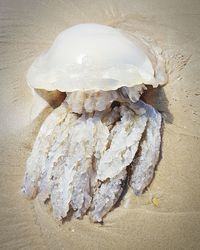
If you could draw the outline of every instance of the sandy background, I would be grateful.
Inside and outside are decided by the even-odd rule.
[[[200,100],[200,0],[158,0],[102,1],[20,0],[0,0],[0,136],[0,249],[68,249],[72,250],[85,249],[172,249],[200,249]],[[33,100],[30,91],[26,85],[25,76],[27,69],[35,57],[48,48],[57,34],[67,27],[82,22],[94,22],[108,24],[132,31],[139,30],[156,40],[164,50],[167,57],[167,66],[169,73],[169,83],[160,92],[154,103],[159,110],[163,112],[166,120],[164,130],[162,154],[162,159],[157,169],[155,178],[149,189],[141,198],[137,198],[129,191],[121,205],[106,217],[104,226],[90,223],[87,217],[82,221],[74,220],[63,225],[55,222],[50,214],[36,201],[32,202],[26,200],[21,196],[20,189],[25,168],[25,162],[29,154],[35,137],[42,121],[50,110],[45,111],[36,122],[30,125],[30,116]],[[158,208],[153,205],[152,198],[156,198],[159,203]]]

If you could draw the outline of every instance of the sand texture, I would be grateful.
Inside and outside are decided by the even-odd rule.
[[[0,249],[46,249],[55,250],[65,249],[69,250],[90,249],[138,249],[165,249],[169,250],[190,249],[200,249],[200,84],[200,0],[151,0],[95,1],[85,0],[79,1],[57,0],[0,0],[0,109]],[[104,219],[104,225],[92,224],[87,216],[82,220],[73,219],[69,222],[67,221],[62,225],[54,220],[50,211],[37,200],[29,201],[23,198],[20,191],[25,170],[25,164],[42,122],[52,109],[47,107],[38,118],[31,123],[31,115],[33,111],[33,99],[31,92],[26,83],[26,73],[34,58],[49,47],[59,32],[72,25],[83,22],[93,22],[110,25],[131,31],[139,31],[157,41],[162,48],[167,59],[167,69],[169,73],[169,82],[165,87],[149,93],[144,98],[152,103],[163,115],[165,119],[163,131],[162,158],[158,165],[155,177],[147,192],[140,197],[136,197],[130,189],[120,205]]]

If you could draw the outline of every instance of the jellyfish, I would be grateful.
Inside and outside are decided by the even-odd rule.
[[[42,96],[54,109],[42,124],[30,155],[27,161],[25,175],[22,189],[25,196],[30,199],[37,197],[43,202],[48,200],[52,208],[53,216],[60,220],[68,216],[71,211],[76,218],[81,218],[87,214],[93,222],[102,222],[104,217],[117,204],[127,184],[131,187],[135,195],[141,195],[152,181],[154,173],[160,154],[162,115],[152,106],[142,101],[141,96],[149,84],[155,88],[165,83],[167,78],[165,70],[165,63],[161,54],[161,50],[125,31],[104,25],[89,23],[76,25],[67,29],[58,35],[50,49],[38,57],[29,68],[27,75],[27,82],[36,94]]]

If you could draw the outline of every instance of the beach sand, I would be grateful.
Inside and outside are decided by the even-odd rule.
[[[0,249],[67,249],[71,250],[96,249],[100,250],[107,249],[168,249],[200,249],[200,84],[200,0],[165,0],[94,1],[84,0],[80,1],[16,0],[0,0],[0,102],[1,106],[0,113]],[[162,158],[157,168],[154,180],[147,191],[140,197],[135,197],[130,189],[121,204],[104,219],[104,225],[92,224],[86,215],[83,220],[72,220],[63,224],[56,222],[53,218],[51,212],[37,201],[27,201],[21,194],[20,190],[25,170],[26,160],[30,153],[35,138],[42,122],[52,109],[48,108],[32,123],[30,119],[33,105],[33,98],[30,90],[26,83],[26,72],[34,58],[49,47],[58,33],[70,26],[85,22],[93,22],[107,24],[131,31],[140,31],[157,41],[167,59],[167,69],[169,73],[169,83],[158,91],[156,98],[147,96],[146,99],[151,101],[162,113],[165,118],[163,133]]]

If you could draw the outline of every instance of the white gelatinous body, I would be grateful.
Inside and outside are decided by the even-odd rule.
[[[50,90],[59,90],[65,92],[93,90],[114,90],[124,86],[131,87],[143,83],[157,85],[155,82],[156,72],[156,66],[161,62],[152,57],[155,61],[151,61],[143,49],[141,48],[139,40],[136,40],[133,36],[129,36],[125,33],[117,29],[103,25],[95,24],[82,24],[71,27],[60,33],[49,50],[36,59],[28,71],[27,80],[31,87],[36,88]],[[152,56],[156,51],[151,50]]]
[[[67,96],[61,106],[54,110],[42,125],[31,154],[27,162],[27,167],[24,180],[23,191],[28,198],[33,198],[37,196],[43,201],[50,200],[54,216],[59,219],[65,218],[71,209],[74,213],[75,217],[80,218],[89,211],[91,220],[99,222],[112,208],[119,199],[129,178],[135,195],[140,195],[150,183],[153,177],[155,167],[159,159],[161,138],[160,132],[162,119],[160,114],[152,107],[139,100],[141,95],[146,88],[145,84],[152,84],[154,87],[165,82],[166,78],[163,61],[159,50],[149,45],[150,50],[144,51],[148,46],[139,42],[125,33],[116,29],[107,26],[95,24],[81,24],[68,29],[61,33],[56,39],[53,45],[48,51],[37,58],[29,70],[27,77],[27,81],[32,88],[51,90],[57,90],[66,92]],[[127,177],[128,173],[127,168],[132,168],[132,178]]]

